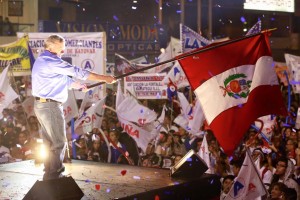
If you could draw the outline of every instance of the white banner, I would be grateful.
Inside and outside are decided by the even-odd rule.
[[[289,80],[290,84],[291,84],[293,89],[295,93],[300,93],[300,83],[299,85],[300,77],[300,71],[299,73],[300,67],[300,56],[293,55],[291,54],[286,54],[288,53],[284,54],[288,70],[288,74],[292,76],[290,78]]]
[[[64,32],[56,33],[40,33],[28,33],[29,39],[29,45],[31,48],[35,58],[42,52],[44,51],[44,41],[49,35],[54,34],[58,34],[65,38],[66,42],[66,47],[65,52],[62,58],[68,62],[74,65],[90,71],[102,74],[106,74],[106,36],[105,32],[88,32],[68,33]],[[75,93],[77,99],[81,99],[84,97],[84,93],[79,91]],[[102,90],[100,98],[103,98],[105,95],[105,84],[103,84]],[[20,32],[16,35],[20,38],[25,34]],[[96,82],[85,82],[92,84]]]
[[[133,75],[125,77],[124,80],[124,93],[127,93],[127,90],[131,93],[135,95],[136,98],[141,99],[166,99],[167,97],[167,85],[165,85],[162,81],[166,75],[166,73],[138,73]]]

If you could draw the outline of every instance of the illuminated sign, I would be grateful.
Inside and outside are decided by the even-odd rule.
[[[136,57],[140,56],[144,56],[146,54],[156,54],[160,53],[161,48],[160,43],[165,43],[168,39],[166,29],[163,25],[132,24],[115,24],[111,23],[101,24],[86,23],[74,22],[66,22],[44,21],[40,20],[39,23],[39,32],[54,32],[65,33],[76,32],[74,33],[83,32],[106,32],[107,40],[107,51],[108,55],[114,55],[116,52],[124,56],[133,54],[133,52]]]
[[[294,4],[295,6],[294,0],[245,0],[244,7],[244,9],[257,10],[275,11],[284,12],[294,12]]]

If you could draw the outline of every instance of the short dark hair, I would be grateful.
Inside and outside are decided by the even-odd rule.
[[[222,182],[223,184],[225,180],[229,179],[233,181],[235,177],[234,175],[227,175],[223,178],[223,182]]]
[[[232,165],[238,168],[241,168],[243,164],[243,160],[239,159],[233,159],[235,160],[231,160],[230,163]]]

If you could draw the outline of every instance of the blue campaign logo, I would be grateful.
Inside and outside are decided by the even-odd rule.
[[[245,193],[244,194],[246,187],[247,184],[246,184],[244,179],[241,177],[237,177],[234,182],[233,187],[230,191],[228,195],[232,198],[230,199],[238,199],[242,197]]]
[[[244,188],[244,186],[241,182],[237,181],[234,183],[234,189],[233,187],[234,191],[234,196],[235,198],[238,194],[240,190]]]
[[[200,44],[200,46],[197,39],[194,39],[192,42],[191,38],[186,38],[185,47],[186,48],[195,49],[199,48],[203,46],[204,46],[206,45],[201,45],[201,41]],[[191,43],[190,41],[191,39]]]
[[[177,77],[175,76],[179,73],[180,75],[180,70],[176,67],[174,67],[174,76]]]
[[[94,60],[88,59],[86,59],[82,61],[82,68],[86,70],[93,71],[95,67],[95,65],[93,61]]]

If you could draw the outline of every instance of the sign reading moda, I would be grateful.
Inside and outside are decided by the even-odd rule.
[[[163,25],[134,24],[119,24],[107,23],[103,24],[99,23],[91,23],[69,22],[63,22],[57,23],[54,21],[39,21],[39,32],[54,32],[61,33],[63,32],[68,33],[73,32],[77,33],[82,32],[105,32],[107,37],[107,53],[109,56],[114,55],[115,51],[119,54],[127,56],[128,55],[132,56],[132,52],[134,52],[136,56],[142,56],[151,54],[155,54],[159,53],[161,48],[161,44],[166,43],[169,39],[166,29]]]
[[[206,119],[221,146],[228,155],[231,155],[252,123],[259,117],[270,114],[287,115],[287,111],[284,103],[275,71],[273,67],[273,61],[269,44],[267,33],[255,35],[243,39],[225,42],[215,46],[207,46],[194,54],[181,59],[178,57],[180,63],[193,90],[200,102]]]
[[[244,9],[257,10],[275,11],[284,12],[294,12],[295,9],[294,0],[245,0],[244,7]]]

